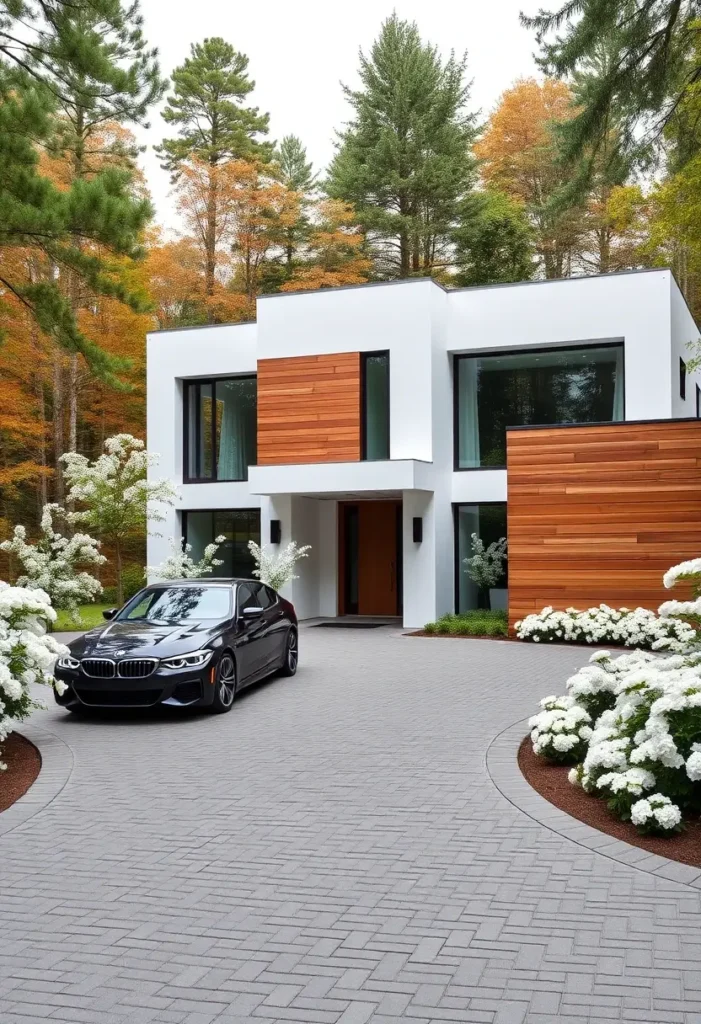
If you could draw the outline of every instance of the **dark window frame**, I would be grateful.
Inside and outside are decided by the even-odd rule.
[[[679,395],[682,400],[686,400],[686,389],[687,367],[685,362],[680,356],[679,361]]]
[[[262,542],[262,536],[260,532],[262,515],[260,507],[238,507],[225,506],[213,508],[203,508],[185,509],[180,511],[180,541],[183,548],[187,541],[187,518],[190,513],[210,513],[213,515],[218,512],[249,513],[257,513],[259,525],[259,537]],[[212,576],[212,581],[225,578]],[[232,578],[241,579],[244,577],[233,577]],[[213,540],[215,535],[213,529]]]
[[[625,340],[617,340],[558,346],[554,345],[486,352],[478,350],[453,354],[452,361],[453,417],[453,472],[479,472],[504,471],[507,466],[460,467],[459,462],[459,406],[458,375],[459,361],[468,358],[484,358],[555,352],[581,351],[588,349],[621,348],[622,352],[623,387],[623,420],[607,422],[626,422],[626,399],[625,392],[626,370],[626,351]],[[518,425],[506,429],[550,427],[593,425],[589,420],[583,423],[549,424],[534,424]],[[483,504],[494,504],[487,502]]]
[[[228,483],[245,482],[246,478],[221,481],[218,477],[218,460],[216,448],[216,387],[218,383],[233,380],[252,380],[257,381],[257,374],[232,374],[223,376],[199,378],[186,378],[182,380],[183,390],[183,483],[187,484],[191,483],[206,484],[224,482]],[[189,476],[190,455],[189,430],[190,402],[191,390],[194,385],[200,387],[204,385],[212,385],[212,404],[211,425],[212,447],[212,477]],[[195,442],[198,452],[200,447],[201,427],[201,417],[198,412],[195,423]],[[198,389],[197,394],[197,403],[199,407],[200,393]],[[256,410],[257,408],[257,388],[256,390]]]
[[[360,461],[388,461],[390,457],[390,449],[391,437],[390,433],[391,421],[390,413],[391,395],[390,367],[391,363],[390,349],[360,352],[360,412],[361,442]],[[386,460],[368,460],[367,455],[367,391],[366,372],[367,362],[370,357],[386,356],[388,373],[387,388],[386,427],[387,428],[388,450]]]
[[[697,383],[695,387],[696,403],[696,417],[697,419],[701,418],[701,388]]]
[[[507,542],[507,554],[508,552],[508,501],[461,501],[452,503],[453,521],[453,546],[454,580],[453,613],[458,614],[460,594],[459,532],[459,511],[460,507],[485,506],[504,506],[506,510]]]

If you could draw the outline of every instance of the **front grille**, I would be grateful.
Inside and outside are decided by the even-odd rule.
[[[81,666],[84,674],[93,678],[112,678],[115,674],[115,665],[113,661],[109,659],[82,659]]]
[[[88,706],[99,707],[127,707],[148,706],[158,703],[162,695],[162,689],[154,689],[131,691],[112,690],[104,692],[97,690],[92,690],[76,686],[75,691],[81,702]]]
[[[119,662],[117,666],[117,675],[122,678],[144,678],[150,675],[155,669],[159,660],[151,658],[152,659],[130,659]]]

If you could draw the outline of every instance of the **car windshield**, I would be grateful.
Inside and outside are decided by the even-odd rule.
[[[135,597],[116,617],[119,621],[135,621],[159,624],[165,624],[226,619],[231,613],[231,588],[219,586],[173,586],[149,590]]]

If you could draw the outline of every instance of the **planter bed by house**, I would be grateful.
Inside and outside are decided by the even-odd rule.
[[[26,793],[38,776],[41,766],[41,757],[36,747],[18,733],[12,732],[3,743],[0,752],[0,760],[8,766],[0,775],[0,812],[8,808]]]
[[[518,751],[518,764],[525,778],[534,789],[549,802],[578,820],[613,837],[663,857],[701,868],[701,820],[689,822],[683,832],[667,836],[641,835],[631,823],[622,821],[611,813],[602,797],[588,794],[580,787],[571,785],[567,779],[570,766],[553,764],[533,752],[531,740],[526,736]]]

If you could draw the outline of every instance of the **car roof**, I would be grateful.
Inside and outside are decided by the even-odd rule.
[[[190,578],[171,580],[159,580],[147,585],[147,587],[172,586],[199,586],[203,584],[210,586],[218,586],[227,587],[241,583],[260,583],[259,580],[248,578],[212,578],[204,577],[202,578]]]

